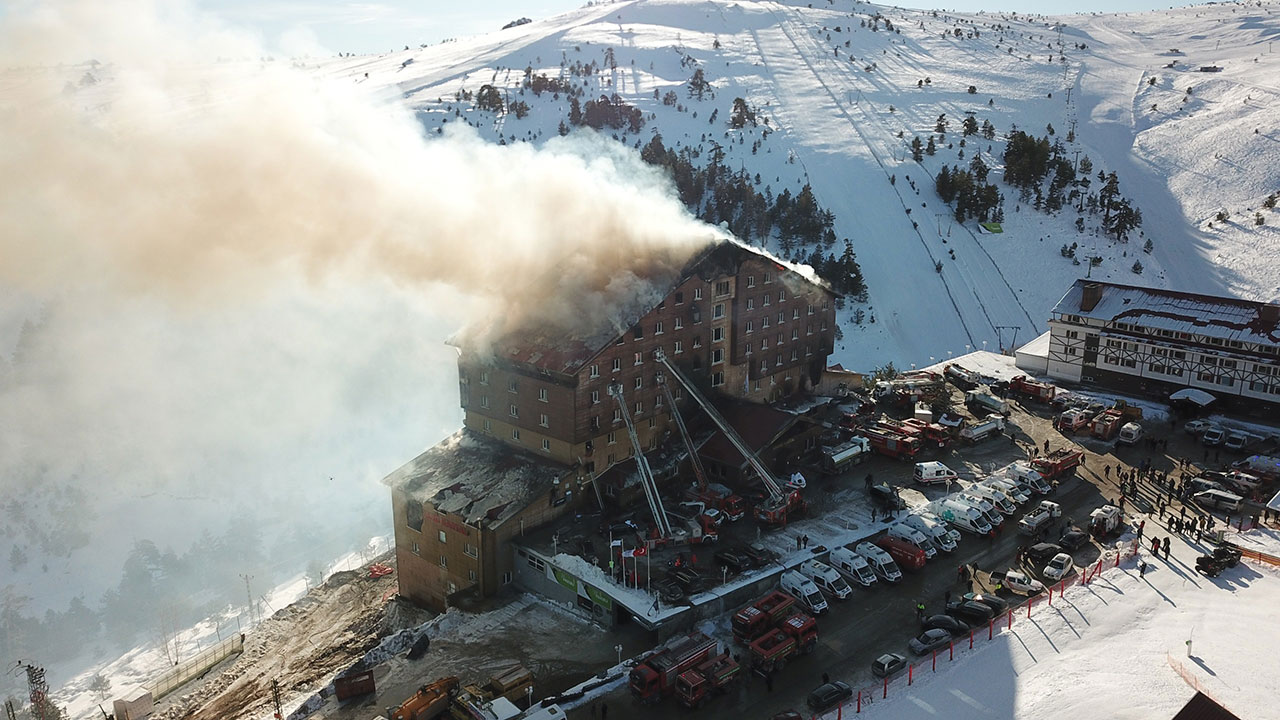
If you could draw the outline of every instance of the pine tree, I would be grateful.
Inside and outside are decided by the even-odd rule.
[[[920,163],[923,159],[922,143],[918,136],[915,136],[911,144],[913,160]]]

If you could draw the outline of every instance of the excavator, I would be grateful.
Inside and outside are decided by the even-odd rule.
[[[424,685],[412,696],[390,713],[390,720],[432,720],[444,714],[449,708],[451,700],[458,695],[460,688],[459,677],[445,677]]]

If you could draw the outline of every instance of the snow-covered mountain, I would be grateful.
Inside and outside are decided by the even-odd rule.
[[[868,285],[867,300],[848,302],[834,360],[855,368],[922,363],[973,347],[1008,347],[1028,341],[1044,329],[1048,311],[1074,277],[1082,276],[1271,300],[1280,295],[1274,256],[1280,215],[1262,205],[1280,186],[1280,128],[1275,110],[1280,61],[1269,45],[1280,27],[1276,3],[1230,3],[1136,14],[1048,17],[1007,13],[963,14],[903,9],[858,2],[749,2],[726,0],[641,0],[603,4],[477,37],[404,52],[324,61],[316,69],[328,77],[378,85],[413,108],[430,134],[463,122],[494,143],[543,142],[570,124],[571,103],[614,97],[639,111],[644,127],[603,128],[621,142],[640,148],[658,134],[667,148],[692,148],[704,168],[716,152],[729,173],[744,170],[760,194],[796,193],[808,182],[821,206],[833,213],[836,238],[849,238]],[[1068,186],[1082,195],[1051,214],[1003,180],[1005,142],[1014,128],[1048,140],[1075,168],[1087,157],[1091,187]],[[957,224],[933,188],[943,165],[967,167],[979,154],[1003,196],[1003,234],[981,234],[974,219]],[[1142,225],[1122,242],[1101,231],[1103,212],[1090,213],[1087,200],[1103,186],[1097,173],[1117,173],[1120,194],[1141,212]],[[731,127],[736,97],[758,112],[761,126]],[[935,137],[936,152],[914,161],[910,141]],[[995,136],[963,135],[962,124],[970,114],[978,126],[993,125]],[[690,84],[696,72],[710,85],[703,93]],[[479,95],[486,86],[497,90],[487,107]],[[808,258],[813,248],[800,245],[794,257]]]

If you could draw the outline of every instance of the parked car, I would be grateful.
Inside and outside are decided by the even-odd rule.
[[[1036,564],[1042,563],[1058,554],[1062,554],[1062,549],[1059,545],[1051,543],[1038,543],[1033,545],[1027,550],[1025,555],[1027,559]]]
[[[1212,426],[1204,431],[1201,437],[1201,441],[1204,446],[1213,447],[1221,445],[1225,440],[1226,436],[1226,432],[1223,428],[1216,426]]]
[[[778,557],[776,553],[760,545],[746,545],[741,548],[742,552],[747,555],[751,559],[753,566],[759,567],[773,562]]]
[[[713,556],[714,561],[718,564],[728,568],[732,572],[742,572],[752,568],[754,564],[750,556],[737,547],[725,548],[716,550]]]
[[[876,658],[872,664],[872,672],[876,677],[885,678],[902,671],[906,669],[907,665],[905,656],[894,653],[886,653]]]
[[[1222,484],[1206,477],[1196,477],[1185,481],[1187,485],[1191,487],[1193,494],[1196,493],[1211,490],[1216,490],[1226,492],[1227,488]]]
[[[871,500],[881,509],[894,510],[904,509],[906,506],[900,498],[896,489],[885,483],[880,483],[871,486],[870,491]]]
[[[1058,544],[1066,550],[1076,550],[1083,546],[1089,542],[1089,535],[1079,528],[1073,526],[1067,530],[1065,534],[1059,539]]]
[[[1188,434],[1193,435],[1200,435],[1214,425],[1210,421],[1202,419],[1197,419],[1186,422],[1183,426],[1184,431]]]
[[[922,623],[922,630],[942,629],[954,636],[958,636],[967,633],[971,627],[968,624],[957,618],[944,614],[938,614],[926,618]]]
[[[772,716],[771,720],[804,720],[804,717],[799,713],[793,710],[785,710]]]
[[[815,711],[822,711],[830,708],[852,697],[853,691],[847,683],[840,681],[834,681],[820,686],[809,694],[807,701],[808,706]]]
[[[695,569],[688,567],[683,567],[671,573],[670,577],[676,581],[688,593],[692,595],[702,591],[704,587],[704,582],[702,576]]]
[[[1059,553],[1052,558],[1045,566],[1043,572],[1043,576],[1050,580],[1056,581],[1061,579],[1067,575],[1073,567],[1073,559],[1069,554],[1063,553]]]
[[[946,614],[963,621],[973,626],[985,624],[995,616],[995,611],[988,605],[979,602],[962,600],[948,603],[946,607]]]
[[[668,578],[655,584],[655,588],[661,601],[668,604],[674,604],[679,602],[686,597],[686,593],[683,587],[676,580]]]
[[[1002,598],[990,593],[966,593],[963,597],[964,601],[974,602],[978,602],[991,608],[995,615],[1005,612],[1008,608],[1008,602]]]
[[[944,629],[936,628],[927,630],[910,640],[908,644],[910,651],[916,655],[924,655],[938,649],[947,647],[952,641],[952,634]]]
[[[1230,432],[1224,442],[1224,448],[1235,451],[1242,451],[1249,443],[1251,438],[1247,434],[1239,432]]]
[[[1017,570],[1011,570],[1005,573],[1004,580],[1005,587],[1015,592],[1028,595],[1034,595],[1044,591],[1045,587],[1041,582],[1031,577],[1024,572]]]

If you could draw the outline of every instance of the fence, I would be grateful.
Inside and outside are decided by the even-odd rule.
[[[179,663],[156,678],[147,689],[156,701],[189,681],[202,675],[208,670],[229,656],[243,651],[245,635],[237,634],[199,652],[189,659]]]
[[[1280,558],[1269,554],[1235,545],[1231,546],[1238,548],[1241,553],[1242,558],[1253,560],[1274,566],[1280,566]]]
[[[1011,630],[1017,618],[1023,616],[1030,619],[1033,605],[1042,601],[1052,606],[1055,595],[1061,597],[1067,588],[1077,584],[1086,585],[1094,581],[1104,569],[1118,567],[1123,560],[1137,556],[1140,542],[1136,540],[1104,551],[1097,562],[1081,568],[1079,572],[1047,588],[1044,595],[1029,596],[1025,602],[1009,607],[1005,613],[989,620],[985,640],[993,640],[998,633]],[[935,650],[932,656],[917,663],[908,663],[905,679],[907,688],[914,683],[915,676],[926,670],[936,672],[939,659],[950,662],[955,659],[956,644],[960,646],[961,651],[974,648],[976,641],[982,641],[981,628],[971,629],[967,638],[963,637],[953,640],[945,650]],[[834,717],[842,718],[846,708],[854,714],[860,713],[877,700],[886,700],[891,684],[901,689],[901,677],[894,683],[887,676],[877,687],[858,689],[852,698],[837,708]],[[825,717],[832,717],[829,712]]]

